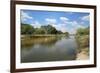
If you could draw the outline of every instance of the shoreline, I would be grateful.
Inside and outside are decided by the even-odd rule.
[[[81,52],[78,53],[76,57],[76,60],[85,60],[89,59],[89,53],[87,52],[87,48],[83,49],[82,48]]]

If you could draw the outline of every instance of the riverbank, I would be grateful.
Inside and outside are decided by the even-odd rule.
[[[21,37],[25,37],[29,36],[27,37],[32,36],[38,36],[40,37],[44,36],[42,37],[47,36],[69,36],[65,34],[36,34],[34,35],[21,35]]]
[[[76,35],[76,40],[78,44],[79,48],[78,47],[78,52],[76,56],[76,60],[84,60],[89,59],[89,35],[84,35],[80,36]]]
[[[33,38],[42,38],[55,37],[69,37],[69,35],[61,34],[36,34],[34,35],[21,35],[21,40]]]
[[[89,59],[89,51],[88,53],[89,48],[82,48],[84,49],[80,49],[82,50],[77,54],[76,59],[77,60],[84,60]]]

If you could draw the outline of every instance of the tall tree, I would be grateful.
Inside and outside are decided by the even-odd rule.
[[[28,24],[25,24],[21,23],[21,34],[32,34],[34,31],[34,27]]]
[[[56,28],[50,25],[46,25],[48,26],[41,26],[41,28],[45,30],[45,34],[56,34],[57,32]]]

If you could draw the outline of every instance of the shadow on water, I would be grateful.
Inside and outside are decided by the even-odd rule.
[[[77,45],[74,38],[72,37],[60,37],[62,36],[58,37],[52,36],[53,37],[48,36],[50,37],[38,37],[30,38],[26,38],[22,40],[21,41],[21,60],[22,64],[24,61],[25,63],[30,62],[38,62],[53,61],[59,61],[70,60],[74,60],[76,59],[76,55],[77,49],[76,51]]]

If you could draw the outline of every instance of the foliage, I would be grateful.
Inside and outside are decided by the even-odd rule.
[[[21,34],[32,34],[34,30],[34,27],[28,24],[21,24]]]
[[[45,34],[45,30],[40,28],[35,28],[34,34]]]
[[[32,26],[28,24],[23,24],[22,22],[21,27],[21,34],[63,34],[68,35],[70,33],[67,32],[63,33],[62,31],[58,31],[56,28],[51,25],[48,25],[42,26],[39,28],[35,28]]]
[[[57,31],[57,34],[63,34],[63,32],[61,31]]]
[[[77,31],[76,35],[76,39],[80,48],[89,47],[89,28],[79,28]]]
[[[69,33],[67,32],[65,32],[62,34],[69,35]]]
[[[89,33],[89,27],[87,28],[80,28],[78,29],[76,34],[79,35],[88,35]]]
[[[56,34],[57,32],[56,28],[52,27],[54,26],[48,25],[46,26],[41,26],[41,28],[45,30],[45,34]]]
[[[78,36],[77,39],[78,43],[80,48],[88,47],[89,45],[89,35],[86,35],[82,36]]]

